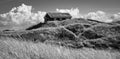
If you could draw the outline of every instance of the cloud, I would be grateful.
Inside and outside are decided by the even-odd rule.
[[[72,17],[73,18],[82,18],[95,20],[103,22],[112,22],[114,20],[110,17],[114,17],[112,16],[111,16],[106,13],[102,11],[90,12],[89,13],[84,15],[80,14],[80,12],[78,8],[73,9],[73,8],[69,9],[56,9],[57,12],[65,13],[69,13]],[[117,17],[119,18],[120,18],[120,14],[119,12],[119,17],[118,16],[118,13],[117,16],[114,16],[116,19]]]
[[[98,11],[96,12],[91,12],[84,16],[85,19],[91,19],[103,22],[111,22],[114,21],[110,18],[111,17],[104,12],[102,11]]]
[[[73,18],[81,18],[82,16],[80,13],[78,8],[73,9],[73,8],[69,9],[56,9],[57,12],[65,13],[69,13],[72,17]]]
[[[5,25],[14,24],[15,25],[28,24],[34,24],[42,22],[44,22],[44,18],[43,18],[46,13],[47,12],[38,11],[37,13],[33,13],[32,10],[33,10],[32,6],[27,6],[29,5],[22,4],[21,6],[12,8],[8,13],[0,14],[1,21],[0,19],[0,21]]]
[[[35,13],[31,11],[33,11],[33,7],[28,5],[22,4],[21,6],[15,7],[11,9],[8,13],[0,14],[0,26],[4,25],[13,26],[14,28],[15,25],[24,26],[29,25],[33,25],[41,22],[42,24],[44,21],[44,17],[46,13],[47,12],[39,11]],[[84,15],[80,14],[80,12],[78,8],[73,8],[69,9],[56,9],[56,12],[67,13],[69,13],[72,17],[73,18],[80,18],[91,19],[104,22],[110,22],[120,20],[120,13],[115,14],[111,15],[111,16],[106,13],[102,11],[90,12],[89,13]]]
[[[111,17],[112,20],[113,18],[113,21],[120,21],[120,13],[116,13],[118,14],[113,14]]]

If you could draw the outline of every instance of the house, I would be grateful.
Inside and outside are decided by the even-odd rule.
[[[46,23],[47,25],[47,21],[57,21],[55,20],[60,21],[68,19],[71,19],[73,17],[68,13],[61,13],[53,12],[55,13],[50,12],[48,13],[46,13],[45,17],[44,15],[45,22],[43,23],[39,23],[28,28],[25,30],[29,30],[36,29],[45,25]]]
[[[56,21],[54,20],[60,21],[68,19],[71,19],[73,17],[68,13],[58,13],[56,12],[52,13],[50,12],[46,14],[44,18],[46,23],[46,21],[54,21]]]

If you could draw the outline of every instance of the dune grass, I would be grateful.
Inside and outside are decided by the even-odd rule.
[[[110,48],[109,50],[111,49],[111,47],[115,48],[120,49],[119,46],[119,32],[120,34],[119,28],[120,30],[119,26],[113,26],[109,27],[100,25],[98,27],[97,25],[92,27],[88,23],[88,25],[76,23],[76,24],[69,24],[69,21],[67,24],[65,21],[62,23],[61,24],[65,26],[56,27],[52,27],[40,28],[32,30],[25,31],[5,32],[0,32],[1,33],[0,36],[0,59],[120,59],[120,53],[117,51],[107,51],[108,50],[104,48]],[[118,36],[112,37],[107,37],[109,33],[113,32],[114,32],[113,34],[117,35],[118,33]],[[104,34],[104,36],[100,36],[100,33]],[[90,29],[86,29],[86,27],[89,28],[90,26]],[[73,21],[75,22],[79,21],[77,20]],[[99,48],[97,49],[93,49],[95,48],[93,47]],[[70,48],[72,47],[76,47],[74,48]],[[102,49],[98,49],[101,47]],[[79,47],[81,48],[76,48],[77,47]],[[50,25],[51,26],[55,24]],[[106,34],[106,38],[105,35],[105,33]],[[72,19],[71,22],[72,23]],[[90,30],[91,28],[91,32]],[[109,32],[107,33],[105,32]],[[34,42],[35,41],[37,42]],[[107,46],[108,45],[110,46]],[[81,47],[82,46],[82,49]],[[93,48],[90,48],[91,47]]]
[[[0,59],[119,59],[120,57],[118,56],[120,56],[119,52],[113,52],[101,50],[96,50],[87,48],[79,49],[71,49],[59,46],[47,44],[41,43],[36,43],[24,41],[20,41],[10,38],[2,38],[0,41]]]

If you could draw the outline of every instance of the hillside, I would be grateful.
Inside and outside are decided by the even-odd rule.
[[[52,48],[52,47],[56,49],[57,47],[61,47],[66,50],[65,51],[65,52],[70,50],[71,55],[72,54],[76,54],[76,56],[74,57],[70,55],[71,57],[71,59],[75,59],[75,58],[79,59],[81,57],[77,57],[79,56],[79,54],[74,52],[78,52],[82,53],[81,52],[77,50],[87,51],[83,48],[88,49],[93,49],[93,51],[91,52],[88,50],[86,50],[89,52],[87,56],[89,59],[89,57],[91,54],[89,53],[94,53],[94,51],[99,52],[101,52],[101,53],[94,57],[94,59],[111,59],[108,56],[105,56],[105,58],[102,58],[98,57],[103,55],[100,55],[102,53],[104,54],[108,53],[111,58],[112,59],[115,59],[116,55],[118,55],[119,54],[120,46],[120,25],[114,22],[114,24],[110,23],[106,23],[92,20],[88,19],[84,19],[80,18],[81,19],[70,19],[62,21],[50,21],[46,23],[38,24],[30,27],[26,30],[16,31],[1,31],[0,34],[1,42],[3,41],[11,44],[13,44],[9,42],[11,42],[17,42],[18,46],[21,46],[18,44],[22,44],[22,42],[26,42],[24,44],[28,46],[29,45],[33,45],[37,47],[35,48],[39,48],[38,46],[37,44],[41,44],[40,46],[41,49],[43,47],[41,45],[43,45],[44,48],[47,49],[46,46],[48,46],[51,50]],[[48,58],[46,59],[54,59],[58,58],[53,55],[52,56],[54,57],[51,57],[47,55]],[[65,57],[62,56],[63,59],[70,59],[67,57]],[[45,55],[44,55],[43,59],[45,59],[45,56],[47,52],[44,51]],[[85,59],[87,58],[82,58],[83,56],[81,58],[81,59]],[[20,48],[20,49],[24,49],[24,48]],[[84,53],[86,53],[85,51],[83,54],[84,56]],[[16,45],[15,48],[17,48]],[[47,51],[49,51],[51,53],[48,49]],[[57,59],[62,59],[60,58],[59,58]],[[113,51],[115,52],[110,52]],[[28,41],[28,45],[27,44]],[[103,51],[105,51],[104,53]],[[69,53],[68,51],[67,53]],[[68,56],[68,54],[66,55]],[[114,55],[112,54],[116,54]],[[113,58],[111,57],[113,56]],[[37,57],[36,59],[38,59]],[[26,46],[25,48],[26,49]]]
[[[76,48],[87,47],[98,48],[96,47],[102,48],[106,48],[104,49],[109,48],[118,49],[120,48],[119,45],[120,27],[119,25],[110,25],[106,23],[101,22],[88,19],[87,20],[83,19],[67,19],[69,20],[59,21],[52,21],[45,23],[41,25],[42,24],[38,24],[34,26],[29,28],[29,29],[31,28],[32,29],[33,27],[33,30],[20,31],[6,32],[1,32],[0,36],[3,37],[8,37],[17,39],[27,41],[39,42],[48,43],[54,43],[56,44],[65,46],[70,47]]]

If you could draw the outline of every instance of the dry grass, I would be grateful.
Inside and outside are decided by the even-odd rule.
[[[14,39],[8,38],[2,38],[0,41],[0,59],[119,59],[120,57],[118,56],[120,56],[119,52],[113,52],[101,50],[97,50],[85,48],[81,49],[70,49],[63,47],[59,46],[51,45],[40,43],[27,42],[19,41]]]
[[[46,24],[39,24],[29,28],[29,29],[33,29],[35,30],[21,31],[12,31],[0,32],[0,59],[120,59],[120,54],[117,50],[115,51],[114,51],[111,49],[120,49],[120,36],[119,38],[120,30],[120,26],[113,25],[108,26],[108,24],[104,25],[106,24],[99,22],[90,20],[78,19],[67,19],[69,20],[59,21],[49,22]],[[94,48],[99,48],[95,50]],[[99,35],[103,34],[102,35],[102,36]],[[108,50],[109,49],[109,51],[105,51]],[[110,51],[110,49],[112,50],[112,51]],[[38,28],[41,27],[43,28]],[[85,48],[86,47],[88,48]],[[103,49],[100,49],[101,48]]]

